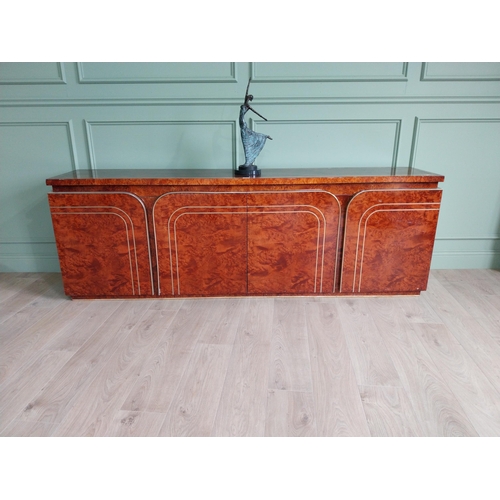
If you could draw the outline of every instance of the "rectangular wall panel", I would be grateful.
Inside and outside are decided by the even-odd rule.
[[[360,120],[274,121],[270,120],[266,122],[259,121],[255,126],[256,131],[272,136],[273,140],[268,142],[256,162],[274,168],[340,167],[379,166],[395,166],[398,146],[400,122],[388,120]]]
[[[422,81],[429,81],[433,80],[437,81],[492,80],[500,80],[500,63],[496,62],[468,63],[458,62],[433,62],[423,64],[422,75]]]
[[[253,72],[252,77],[258,81],[378,81],[383,80],[387,81],[402,80],[406,79],[407,64],[402,62],[370,63],[333,62],[313,63],[274,62],[272,63],[258,62],[253,64]]]
[[[228,62],[201,63],[193,62],[159,62],[154,64],[139,62],[109,62],[105,63],[95,62],[85,62],[78,65],[80,83],[132,83],[207,82],[222,82],[235,80],[235,64]]]
[[[429,119],[416,122],[413,167],[430,170],[436,169],[445,175],[443,200],[438,228],[436,248],[433,265],[446,268],[467,267],[471,265],[470,255],[480,255],[483,261],[488,254],[491,266],[498,258],[498,252],[491,243],[500,240],[500,170],[499,166],[500,150],[500,120],[451,120]]]
[[[35,63],[23,62],[0,62],[0,84],[62,84],[66,83],[62,64],[55,62],[39,62]]]
[[[49,247],[54,257],[54,239],[46,195],[48,189],[45,185],[45,179],[63,171],[71,170],[76,164],[70,123],[22,123],[0,123],[0,165],[2,182],[0,182],[0,254],[8,259],[8,263],[0,263],[2,271],[22,271],[25,262],[32,262],[35,254],[45,261],[51,256],[44,249]],[[53,264],[58,261],[53,259],[49,269],[54,270]]]
[[[87,127],[89,152],[93,169],[126,168],[233,168],[234,151],[227,148],[227,144],[234,144],[235,128],[234,122],[158,122],[88,122]]]

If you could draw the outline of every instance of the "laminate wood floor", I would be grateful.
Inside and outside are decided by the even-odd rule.
[[[60,274],[12,273],[0,274],[0,436],[489,436],[500,436],[500,270],[436,270],[431,272],[428,290],[417,297],[355,298],[281,298],[72,301],[64,297]]]

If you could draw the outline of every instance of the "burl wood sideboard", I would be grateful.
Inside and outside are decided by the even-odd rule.
[[[437,184],[445,180],[442,175],[406,168],[293,169],[264,169],[260,178],[239,178],[229,170],[126,170],[74,171],[46,180],[53,190],[48,196],[65,292],[71,298],[117,298],[294,295],[376,295],[417,294],[426,289],[442,194]]]

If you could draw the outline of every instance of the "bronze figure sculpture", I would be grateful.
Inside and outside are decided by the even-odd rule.
[[[251,79],[248,81],[244,103],[240,108],[239,123],[241,131],[241,135],[245,156],[245,165],[240,165],[236,171],[236,176],[255,177],[260,177],[261,173],[260,169],[253,163],[263,148],[267,139],[273,140],[270,136],[251,130],[246,123],[244,118],[249,109],[267,122],[267,119],[254,110],[249,104],[253,99],[253,95],[248,93]]]

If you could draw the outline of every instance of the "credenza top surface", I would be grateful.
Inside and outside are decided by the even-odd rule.
[[[248,185],[260,185],[327,184],[331,183],[340,184],[365,183],[420,183],[424,182],[435,183],[444,181],[444,176],[426,171],[405,167],[392,168],[388,167],[351,167],[347,168],[263,169],[261,177],[257,178],[236,177],[233,170],[229,169],[117,169],[77,170],[69,172],[47,179],[45,184],[55,186],[70,186],[85,185],[89,186],[136,185]]]

